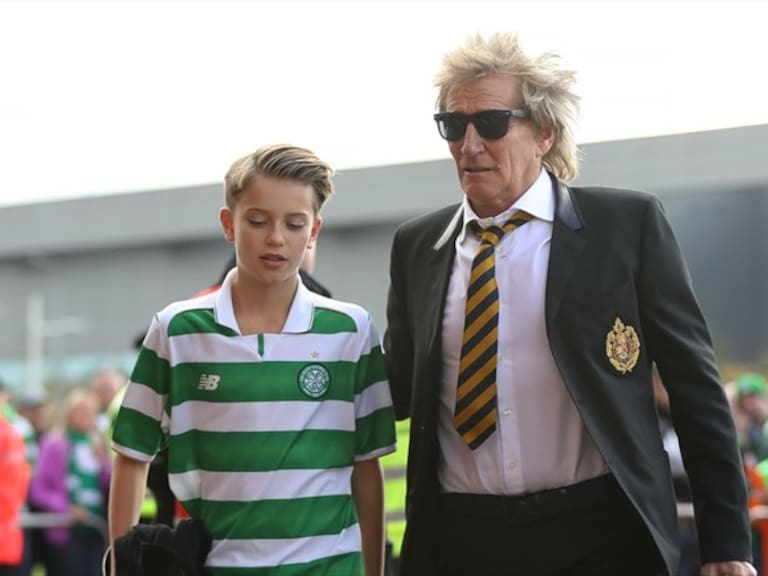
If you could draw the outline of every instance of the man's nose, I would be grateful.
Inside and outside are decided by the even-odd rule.
[[[475,154],[481,152],[485,144],[484,140],[478,133],[473,123],[469,122],[467,125],[463,140],[461,149],[464,154]]]

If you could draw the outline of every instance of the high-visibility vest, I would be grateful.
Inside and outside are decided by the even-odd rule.
[[[404,420],[396,422],[397,451],[381,458],[381,462],[384,473],[384,502],[386,521],[386,532],[387,540],[391,543],[393,556],[399,557],[406,523],[405,518],[406,474],[410,420]]]

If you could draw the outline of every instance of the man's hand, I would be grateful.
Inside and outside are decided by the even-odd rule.
[[[744,562],[730,561],[732,562],[708,563],[703,565],[700,572],[700,576],[758,576],[755,569],[749,562]]]

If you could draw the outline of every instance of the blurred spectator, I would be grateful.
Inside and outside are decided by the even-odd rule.
[[[6,398],[3,410],[4,415],[6,419],[18,432],[21,436],[24,444],[25,451],[25,455],[30,471],[34,470],[36,463],[38,452],[38,442],[36,433],[32,423],[15,409],[13,399],[9,403]],[[24,548],[21,562],[18,568],[17,573],[21,576],[26,576],[30,571],[34,560],[33,555],[33,542],[35,535],[35,531],[28,529],[24,531]],[[25,496],[25,502],[22,510],[27,512],[26,493]]]
[[[22,419],[18,422],[26,422],[22,426],[27,458],[33,474],[36,469],[39,452],[39,445],[44,435],[48,432],[50,407],[44,392],[24,391],[12,398],[12,402],[18,414]],[[41,529],[25,529],[25,541],[24,560],[20,569],[20,576],[28,576],[32,571],[34,566],[40,565],[45,568],[46,573],[52,573],[51,567],[53,560]],[[32,513],[40,511],[27,499],[27,510]]]
[[[739,437],[740,447],[742,453],[749,492],[749,508],[753,534],[753,564],[757,570],[759,576],[768,575],[768,506],[768,493],[766,482],[768,471],[766,428],[768,420],[768,383],[762,374],[754,372],[748,372],[740,375],[725,387],[729,396]]]
[[[759,462],[768,458],[768,443],[765,432],[766,424],[768,417],[768,383],[763,375],[758,373],[744,373],[735,380],[735,403],[734,410],[739,415],[734,419],[737,422],[741,448],[744,459],[748,464],[755,465]]]
[[[8,400],[8,394],[4,384],[0,381],[0,550],[0,576],[17,576],[23,559],[24,543],[24,535],[19,526],[19,516],[25,501],[30,473],[29,465],[26,460],[24,442],[21,435],[5,416]]]
[[[101,369],[90,378],[89,386],[91,391],[98,400],[98,412],[96,418],[96,427],[102,434],[106,436],[110,427],[110,419],[108,414],[108,410],[116,394],[126,382],[126,377],[121,373],[113,369]]]
[[[12,398],[12,403],[17,413],[24,421],[29,426],[23,425],[23,434],[26,446],[28,460],[34,470],[38,455],[38,447],[40,441],[49,428],[49,408],[45,394],[41,392],[24,392]]]
[[[47,576],[101,576],[101,559],[106,546],[100,529],[106,516],[106,496],[108,492],[111,467],[111,460],[102,434],[97,430],[95,421],[98,410],[98,400],[90,391],[73,389],[67,397],[65,405],[65,422],[62,430],[47,435],[41,443],[38,464],[30,490],[30,501],[41,511],[68,514],[72,523],[72,528],[46,528],[45,535],[55,559]]]
[[[753,532],[753,563],[757,570],[759,576],[768,574],[768,533],[768,476],[768,460],[764,460],[756,465],[745,464],[746,475],[749,485],[749,509]]]

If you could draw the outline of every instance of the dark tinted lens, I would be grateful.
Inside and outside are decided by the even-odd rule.
[[[473,115],[472,120],[475,127],[479,135],[486,139],[498,139],[503,137],[508,131],[510,116],[507,112],[496,110],[489,110],[479,112]]]
[[[438,125],[441,136],[447,140],[452,141],[461,139],[465,133],[468,121],[468,117],[462,114],[454,113],[447,113],[442,115],[438,121]]]
[[[480,136],[486,139],[498,139],[505,136],[509,127],[509,123],[512,113],[506,110],[484,110],[471,115],[455,112],[440,113],[435,115],[440,135],[448,141],[457,141],[464,137],[468,123],[471,122]]]

